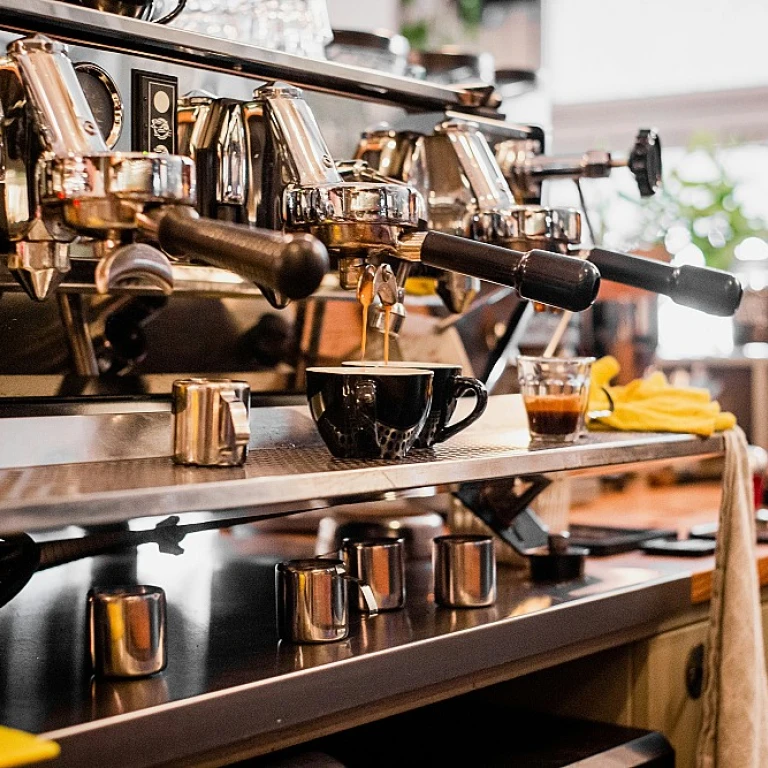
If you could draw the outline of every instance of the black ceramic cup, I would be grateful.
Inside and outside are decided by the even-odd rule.
[[[332,454],[339,458],[403,458],[413,446],[427,419],[432,399],[433,375],[431,371],[416,368],[386,367],[335,366],[308,368],[306,372],[306,391],[311,414],[322,437]]]
[[[484,412],[487,406],[488,394],[484,385],[479,379],[461,376],[461,365],[451,363],[399,361],[387,364],[382,361],[368,361],[362,362],[344,361],[343,366],[362,365],[370,367],[388,367],[393,366],[428,370],[433,372],[433,394],[432,403],[426,422],[414,444],[415,448],[427,448],[449,439],[475,422]],[[449,425],[456,408],[458,398],[467,393],[475,394],[475,405],[471,412],[462,419]]]

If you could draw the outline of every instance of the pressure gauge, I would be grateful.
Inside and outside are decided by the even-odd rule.
[[[122,130],[124,109],[123,102],[115,82],[107,72],[98,65],[88,62],[80,62],[73,65],[77,76],[101,133],[108,148],[113,149],[117,143]]]

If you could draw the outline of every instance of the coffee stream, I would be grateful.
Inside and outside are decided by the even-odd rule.
[[[362,327],[361,350],[361,360],[365,360],[367,341],[367,334],[368,312],[373,301],[374,293],[374,284],[372,268],[365,270],[361,276],[358,284],[357,295],[358,300],[362,307]]]
[[[361,354],[361,360],[365,361],[367,342],[367,334],[368,312],[374,297],[374,283],[372,278],[368,273],[364,273],[358,284],[357,294],[357,298],[362,308]],[[389,344],[391,320],[391,306],[386,304],[384,306],[385,323],[384,328],[384,361],[387,365],[389,361]]]
[[[384,309],[385,313],[384,340],[384,363],[388,365],[389,359],[389,345],[390,333],[391,311],[391,306],[385,305]]]

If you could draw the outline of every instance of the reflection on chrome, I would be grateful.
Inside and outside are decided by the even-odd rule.
[[[507,615],[510,617],[520,616],[540,611],[550,607],[555,603],[552,596],[542,595],[540,596],[532,596],[524,599],[516,605],[512,611]]]

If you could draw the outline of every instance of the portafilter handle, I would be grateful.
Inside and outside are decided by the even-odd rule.
[[[739,307],[743,293],[743,287],[734,275],[725,271],[712,268],[687,265],[675,266],[656,260],[598,248],[586,250],[586,258],[599,269],[601,275],[605,279],[667,296],[678,304],[700,310],[709,314],[720,316],[732,316]]]
[[[316,238],[307,234],[288,234],[215,220],[202,218],[190,206],[164,206],[150,211],[138,219],[140,228],[155,235],[162,248],[172,256],[187,256],[232,271],[262,287],[275,291],[287,299],[298,300],[306,298],[318,288],[329,267],[329,258],[325,246]]]
[[[428,231],[404,236],[400,254],[411,260],[418,260],[429,266],[456,272],[514,288],[522,298],[576,312],[587,309],[594,301],[599,290],[600,273],[594,265],[583,259],[541,250],[533,250],[526,253],[443,233]],[[409,253],[415,246],[417,253]]]

